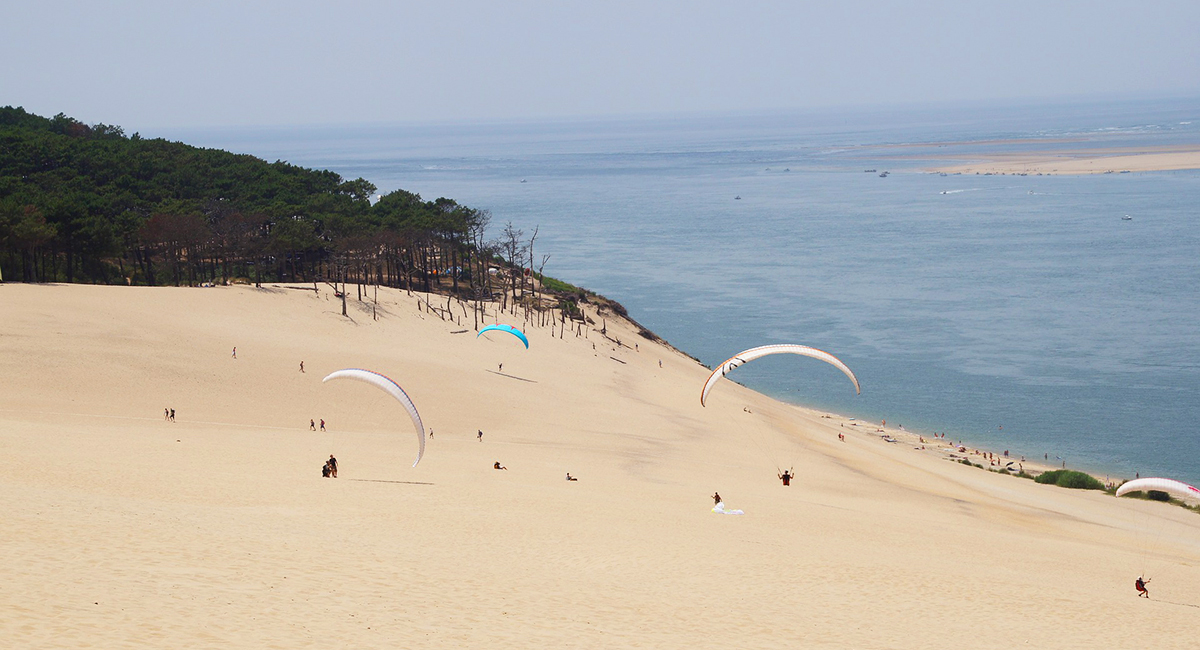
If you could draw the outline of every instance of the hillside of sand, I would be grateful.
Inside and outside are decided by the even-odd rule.
[[[704,409],[697,398],[708,370],[680,353],[637,336],[635,326],[610,316],[575,332],[528,326],[529,350],[508,334],[475,335],[471,322],[446,321],[416,306],[422,296],[381,288],[378,307],[351,299],[348,318],[330,292],[279,287],[157,288],[0,284],[0,500],[6,587],[0,595],[0,637],[11,648],[462,648],[466,647],[837,648],[1194,647],[1200,628],[1200,517],[1179,507],[1045,486],[955,463],[910,442],[889,443],[849,420],[775,402],[727,380],[714,388]],[[395,400],[356,381],[320,383],[326,373],[349,366],[379,370],[401,383],[433,432],[423,460],[412,468],[417,443],[411,422]],[[1144,570],[1151,578],[1151,600],[1136,597],[1131,583]],[[340,461],[339,479],[321,479],[320,466],[331,453]],[[776,463],[794,467],[800,478],[787,488],[776,479]],[[714,490],[744,517],[711,513]],[[309,430],[309,420],[326,420],[327,432]],[[508,313],[488,320],[525,325]]]

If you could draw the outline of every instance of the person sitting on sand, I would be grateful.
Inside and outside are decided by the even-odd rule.
[[[722,499],[718,492],[714,492],[714,496],[713,494],[712,497],[714,500],[714,506],[719,504],[722,503]]]
[[[577,481],[578,479],[576,478],[571,476],[569,472],[568,473],[567,471],[565,480],[570,481]]]
[[[1143,576],[1139,576],[1135,582],[1135,587],[1138,592],[1138,596],[1141,597],[1149,598],[1148,591],[1146,587],[1146,583],[1150,582],[1150,579],[1143,580]]]
[[[507,468],[506,467],[501,465],[499,461],[494,462],[494,469],[499,470],[507,470]]]
[[[322,476],[325,478],[329,478],[331,473],[331,469],[328,461],[327,460],[323,467],[322,472]]]
[[[789,468],[789,470],[784,470],[783,473],[778,475],[779,478],[784,486],[790,486],[790,482],[794,476]]]

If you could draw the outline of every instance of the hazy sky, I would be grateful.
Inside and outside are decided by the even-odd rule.
[[[342,1],[77,2],[5,0],[0,17],[0,105],[20,105],[43,116],[63,112],[89,123],[104,122],[142,131],[155,127],[460,120],[772,109],[1079,96],[1200,95],[1200,0],[1084,1],[829,2],[655,1],[524,2],[517,0]]]

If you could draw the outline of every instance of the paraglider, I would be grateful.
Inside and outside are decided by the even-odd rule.
[[[1163,478],[1140,478],[1123,483],[1116,491],[1116,496],[1120,497],[1131,493],[1157,491],[1181,498],[1200,499],[1200,489],[1188,484],[1175,480]],[[1139,597],[1149,598],[1147,583],[1151,580],[1144,569],[1135,582],[1135,589]],[[1139,520],[1138,526],[1139,536],[1147,535],[1145,521]],[[1163,533],[1160,528],[1153,536],[1157,537]]]
[[[414,468],[420,461],[424,452],[425,446],[424,427],[418,412],[413,402],[399,385],[388,377],[374,371],[359,369],[343,369],[330,374],[323,379],[323,383],[335,379],[351,379],[364,382],[377,387],[393,397],[402,404],[408,413],[415,428],[418,441],[418,454],[413,464]]]
[[[1116,490],[1116,496],[1120,497],[1133,492],[1148,491],[1153,490],[1163,492],[1180,497],[1189,497],[1200,500],[1200,489],[1179,481],[1163,478],[1141,478],[1124,483]]]
[[[802,345],[790,344],[777,344],[752,348],[744,351],[722,363],[711,374],[704,385],[701,396],[701,405],[705,406],[707,395],[717,381],[731,371],[746,363],[767,355],[787,353],[806,356],[824,361],[836,367],[844,373],[853,383],[857,393],[861,395],[861,389],[858,381],[853,372],[840,360],[831,354],[818,349]]]
[[[522,342],[527,350],[529,347],[529,342],[525,334],[515,327],[505,324],[496,324],[492,325],[489,325],[481,329],[477,334],[477,338],[484,333],[490,331],[501,331],[509,333],[515,336],[522,341]]]

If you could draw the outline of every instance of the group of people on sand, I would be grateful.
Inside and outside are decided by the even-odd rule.
[[[170,408],[164,408],[164,420],[172,422],[176,421],[175,420],[175,410]]]
[[[322,433],[326,431],[326,424],[324,420],[320,418],[319,423],[319,429]],[[318,430],[316,421],[310,418],[310,431],[314,431]]]
[[[331,454],[328,460],[326,461],[322,470],[322,476],[326,478],[338,478],[338,463],[336,458]]]

